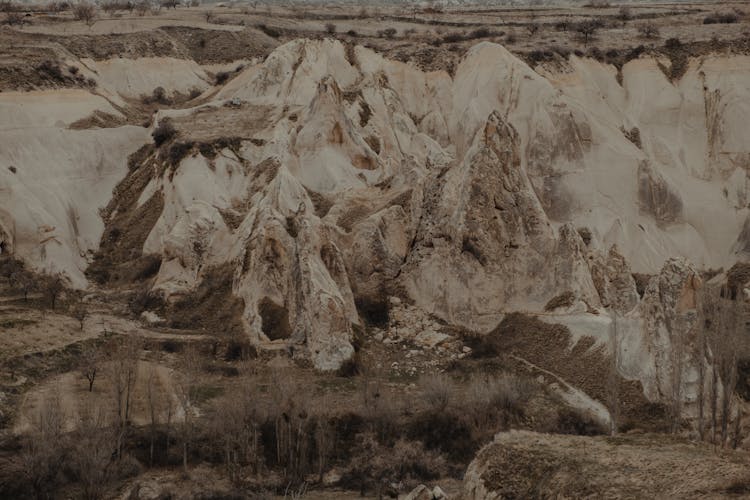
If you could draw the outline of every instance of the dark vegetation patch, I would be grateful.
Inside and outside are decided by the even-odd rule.
[[[156,256],[143,256],[142,251],[145,241],[162,212],[164,200],[161,191],[157,191],[139,207],[138,200],[149,182],[159,174],[159,169],[154,166],[154,145],[145,145],[129,157],[128,163],[129,169],[127,175],[114,189],[112,198],[101,214],[105,225],[99,247],[86,273],[90,279],[100,284],[110,284],[123,283],[146,279],[156,274],[160,262]]]
[[[565,307],[569,307],[573,305],[575,301],[575,293],[571,291],[566,291],[559,295],[554,297],[548,301],[544,308],[545,311],[552,311],[558,308]]]
[[[567,327],[557,324],[548,324],[534,317],[519,313],[512,313],[507,315],[499,325],[480,341],[491,345],[479,349],[485,352],[498,352],[510,357],[511,362],[517,356],[526,361],[554,373],[572,385],[582,390],[591,397],[602,402],[609,401],[614,390],[619,401],[620,425],[649,430],[664,424],[653,420],[652,416],[653,406],[645,399],[640,382],[624,380],[618,376],[614,387],[612,383],[612,361],[604,346],[596,345],[592,337],[584,337],[571,347],[571,335]],[[539,375],[524,363],[518,361],[516,368],[521,371],[530,370],[531,375]],[[580,366],[586,366],[587,370],[581,370]]]
[[[160,146],[172,140],[177,135],[177,131],[174,126],[170,119],[162,119],[152,133],[152,137],[156,146]]]
[[[641,140],[640,131],[638,127],[634,127],[629,130],[622,128],[621,130],[623,134],[629,141],[635,145],[640,149],[642,149],[642,144]]]
[[[706,16],[703,20],[703,24],[731,24],[736,23],[740,20],[740,16],[734,12],[726,12],[722,13],[716,12]]]
[[[244,332],[242,317],[244,306],[244,301],[232,294],[233,273],[234,263],[227,263],[219,266],[212,267],[203,271],[200,283],[196,290],[183,296],[165,310],[165,314],[169,324],[173,328],[197,330],[203,330],[214,334],[241,336]]]

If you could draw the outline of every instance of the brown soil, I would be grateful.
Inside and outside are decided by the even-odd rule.
[[[592,337],[583,337],[575,345],[571,345],[571,335],[567,327],[562,325],[548,324],[536,318],[519,313],[513,313],[508,315],[495,330],[490,333],[488,341],[494,344],[497,352],[518,356],[526,361],[551,372],[598,401],[605,403],[610,399],[612,390],[609,386],[612,362],[611,357],[603,346],[597,346]],[[624,380],[618,377],[616,390],[618,395],[621,427],[654,430],[662,430],[666,423],[660,420],[664,413],[644,397],[641,382]],[[523,363],[519,363],[516,369],[525,370]]]
[[[745,452],[717,451],[709,447],[662,435],[620,436],[612,438],[547,435],[528,432],[499,433],[495,441],[480,452],[478,459],[481,480],[489,491],[507,498],[721,498],[733,493],[747,493],[747,477],[748,457]]]
[[[129,157],[129,173],[114,189],[112,198],[101,214],[106,226],[97,252],[87,271],[89,278],[99,283],[125,283],[150,277],[158,271],[158,267],[151,258],[143,256],[142,249],[146,239],[160,216],[163,208],[163,194],[159,190],[138,207],[138,201],[143,191],[151,180],[160,174],[152,161],[155,150],[153,144],[144,146]]]

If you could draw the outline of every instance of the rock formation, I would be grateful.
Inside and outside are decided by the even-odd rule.
[[[87,287],[86,268],[98,259],[119,270],[118,281],[140,265],[156,262],[159,270],[145,282],[169,301],[189,294],[220,268],[244,305],[240,320],[247,335],[258,345],[281,344],[325,371],[336,369],[353,355],[353,330],[364,322],[387,322],[389,296],[397,296],[450,324],[482,332],[490,331],[508,311],[539,313],[555,298],[569,293],[573,308],[557,309],[571,325],[594,324],[589,316],[617,311],[633,348],[624,354],[623,375],[642,381],[649,398],[664,394],[662,368],[671,330],[690,305],[698,274],[687,262],[668,259],[686,256],[697,268],[729,266],[746,250],[748,209],[743,205],[749,142],[742,136],[749,87],[732,83],[750,78],[750,59],[732,55],[733,81],[718,77],[731,61],[718,55],[692,61],[678,85],[673,85],[648,56],[624,65],[621,86],[608,66],[571,55],[565,75],[533,70],[499,45],[484,42],[470,49],[452,77],[443,72],[425,73],[362,47],[348,48],[333,40],[297,40],[276,48],[264,61],[246,67],[213,94],[198,63],[172,59],[98,61],[85,71],[99,81],[96,94],[82,90],[2,93],[0,128],[0,245],[41,270],[64,272],[76,287]],[[127,98],[148,93],[158,84],[170,92],[207,91],[193,108],[158,111],[147,128],[127,124]],[[160,145],[151,145],[150,133],[170,118],[177,134]],[[98,112],[115,118],[109,128],[70,126]],[[664,267],[640,299],[631,272],[656,273]],[[152,68],[148,80],[116,78],[127,65]]]

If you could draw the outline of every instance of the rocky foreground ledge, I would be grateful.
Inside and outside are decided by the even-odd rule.
[[[715,451],[710,447],[663,435],[633,435],[610,437],[592,437],[543,434],[525,431],[513,431],[496,435],[494,441],[483,448],[468,468],[464,484],[464,498],[468,500],[483,500],[507,498],[714,498],[746,494],[750,491],[747,455],[741,452]]]

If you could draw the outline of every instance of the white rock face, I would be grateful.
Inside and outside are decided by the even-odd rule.
[[[255,342],[284,344],[322,369],[335,369],[352,356],[352,325],[387,318],[388,296],[396,295],[448,323],[489,332],[507,311],[539,312],[553,298],[570,291],[575,303],[562,312],[580,319],[592,311],[615,308],[633,346],[624,369],[656,398],[663,390],[657,359],[663,333],[649,308],[658,307],[656,290],[639,299],[630,272],[657,273],[673,257],[687,257],[697,268],[726,266],[749,252],[750,238],[747,186],[750,140],[744,121],[750,105],[750,57],[709,56],[692,62],[680,82],[670,83],[652,59],[637,59],[625,65],[620,86],[613,69],[591,60],[572,58],[566,73],[537,73],[498,44],[481,43],[470,50],[452,77],[442,72],[427,74],[361,47],[347,48],[333,40],[297,40],[279,47],[264,61],[247,67],[199,109],[240,122],[244,114],[261,117],[249,130],[237,124],[235,145],[217,142],[213,131],[183,126],[180,139],[219,145],[213,153],[196,143],[175,161],[168,160],[170,144],[146,158],[136,171],[146,176],[133,203],[119,210],[158,207],[153,219],[144,219],[138,230],[146,232],[140,253],[159,255],[163,261],[152,287],[170,297],[190,292],[218,265],[230,272],[233,293],[244,300],[243,325]],[[40,269],[64,271],[77,286],[86,286],[83,272],[105,229],[98,209],[106,205],[118,180],[130,180],[125,158],[151,139],[144,128],[69,130],[65,126],[97,109],[117,116],[118,112],[106,99],[81,91],[57,91],[38,96],[2,94],[0,103],[0,185],[0,237],[2,244]],[[161,59],[83,62],[113,104],[163,86],[167,93],[209,89],[203,70],[192,62]],[[162,113],[188,120],[199,108]],[[606,327],[607,322],[585,321],[587,331]],[[675,286],[666,287],[669,297],[682,296]]]

